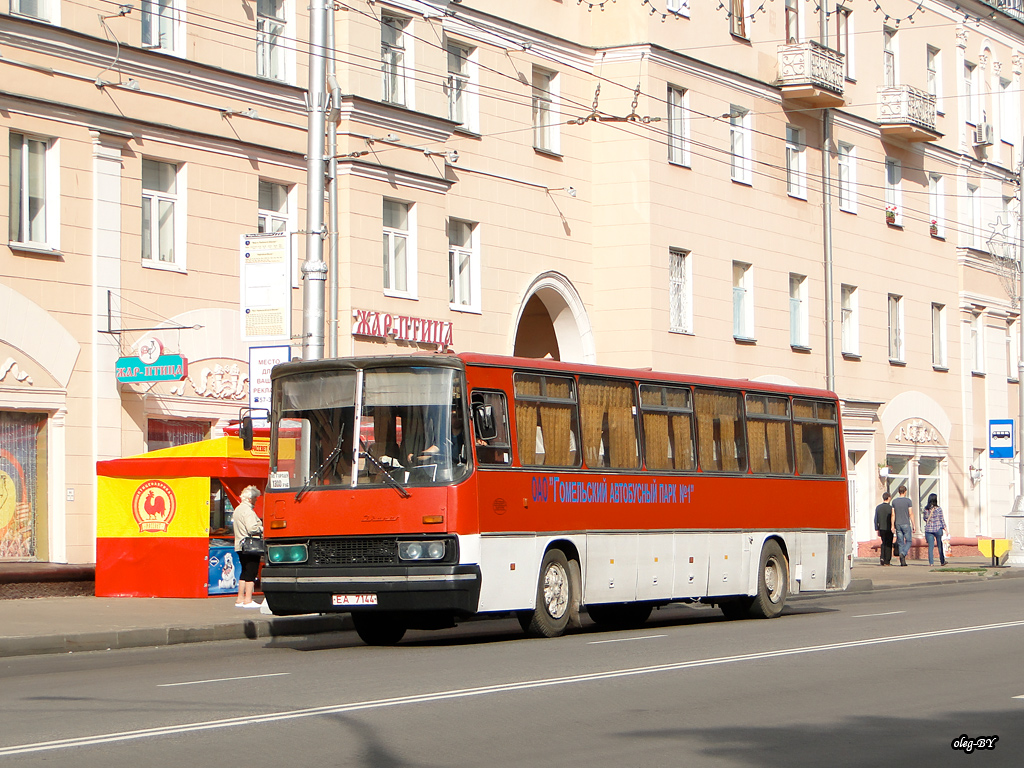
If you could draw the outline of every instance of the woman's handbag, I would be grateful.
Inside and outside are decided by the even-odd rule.
[[[265,542],[263,536],[246,536],[240,540],[240,552],[251,554],[265,554]]]

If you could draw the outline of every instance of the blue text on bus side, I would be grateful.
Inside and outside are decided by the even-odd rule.
[[[628,482],[610,481],[606,478],[594,481],[563,480],[558,476],[533,476],[532,481],[532,498],[534,502],[639,504],[683,504],[693,501],[694,484],[665,483],[654,480],[647,482]]]

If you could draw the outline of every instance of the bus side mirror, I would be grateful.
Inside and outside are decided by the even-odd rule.
[[[475,404],[473,409],[474,413],[474,422],[477,436],[484,441],[494,439],[497,435],[497,430],[492,406],[488,404]]]
[[[243,447],[245,451],[251,451],[253,446],[253,424],[252,417],[247,415],[241,419],[239,430],[239,436],[243,442]]]

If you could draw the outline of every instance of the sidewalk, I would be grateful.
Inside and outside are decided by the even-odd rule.
[[[303,636],[326,632],[352,630],[352,624],[348,614],[298,617],[274,617],[257,610],[236,608],[233,596],[198,599],[147,598],[101,598],[90,596],[0,599],[0,657],[9,656],[168,645],[182,643],[237,639],[257,639],[284,636]],[[856,558],[852,573],[850,592],[1024,576],[1024,568],[990,568],[990,560],[980,557],[949,558],[947,568],[974,569],[974,573],[930,568],[926,561],[910,561],[907,567],[880,567],[875,559]]]

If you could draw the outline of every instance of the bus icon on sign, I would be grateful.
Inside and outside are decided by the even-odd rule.
[[[1013,420],[999,419],[1001,420],[989,420],[989,458],[1007,458],[1012,459],[1014,455],[1014,439]]]

